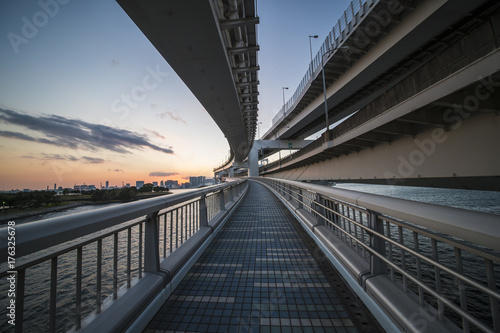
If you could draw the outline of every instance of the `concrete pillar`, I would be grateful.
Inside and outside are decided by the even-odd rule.
[[[249,166],[249,177],[258,177],[259,175],[258,156],[258,146],[254,144],[248,156]]]
[[[230,168],[229,171],[229,176],[230,178],[234,177],[234,168]]]

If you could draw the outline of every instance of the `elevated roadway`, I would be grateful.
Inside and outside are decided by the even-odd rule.
[[[231,160],[242,161],[248,154],[256,134],[258,96],[257,57],[258,46],[255,26],[259,20],[255,13],[254,1],[238,1],[234,0],[212,1],[197,0],[183,1],[156,1],[117,0],[120,5],[189,88],[221,129],[228,141],[231,152]]]
[[[500,158],[496,144],[499,139],[499,74],[500,69],[499,34],[499,4],[495,1],[407,1],[394,8],[394,2],[366,2],[340,35],[334,29],[311,65],[308,83],[303,81],[292,98],[275,118],[273,126],[262,138],[287,140],[304,138],[326,128],[326,119],[321,70],[324,62],[329,123],[351,116],[336,128],[327,132],[322,137],[286,159],[260,168],[260,174],[294,180],[358,181],[380,183],[486,189],[500,189]]]

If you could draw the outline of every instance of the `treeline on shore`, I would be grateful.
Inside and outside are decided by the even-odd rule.
[[[70,192],[65,190],[64,195],[59,195],[54,191],[38,191],[10,193],[0,193],[0,199],[3,205],[3,208],[20,210],[33,209],[44,207],[54,207],[59,206],[70,201],[90,201],[96,203],[101,203],[117,201],[129,201],[137,199],[138,194],[144,194],[152,192],[161,192],[165,193],[169,191],[168,188],[159,187],[155,187],[151,184],[146,184],[139,189],[135,187],[116,189],[110,189],[94,190],[89,192],[85,192],[85,195],[80,195],[79,191],[74,191]]]

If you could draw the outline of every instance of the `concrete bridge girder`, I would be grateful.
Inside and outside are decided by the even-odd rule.
[[[287,170],[274,172],[272,177],[294,180],[325,180],[347,182],[359,182],[398,185],[411,185],[479,189],[488,190],[500,190],[500,154],[498,154],[498,142],[500,142],[500,117],[492,113],[478,113],[468,118],[456,123],[453,130],[447,131],[441,128],[430,129],[413,137],[404,137],[391,143],[381,144],[371,149],[365,149],[358,152],[342,155],[329,159]]]

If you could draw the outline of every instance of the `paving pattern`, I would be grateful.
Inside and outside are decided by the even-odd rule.
[[[149,324],[145,332],[149,333],[156,332],[358,332],[353,322],[338,296],[290,220],[290,214],[282,204],[264,186],[251,181],[249,191],[224,227]]]

